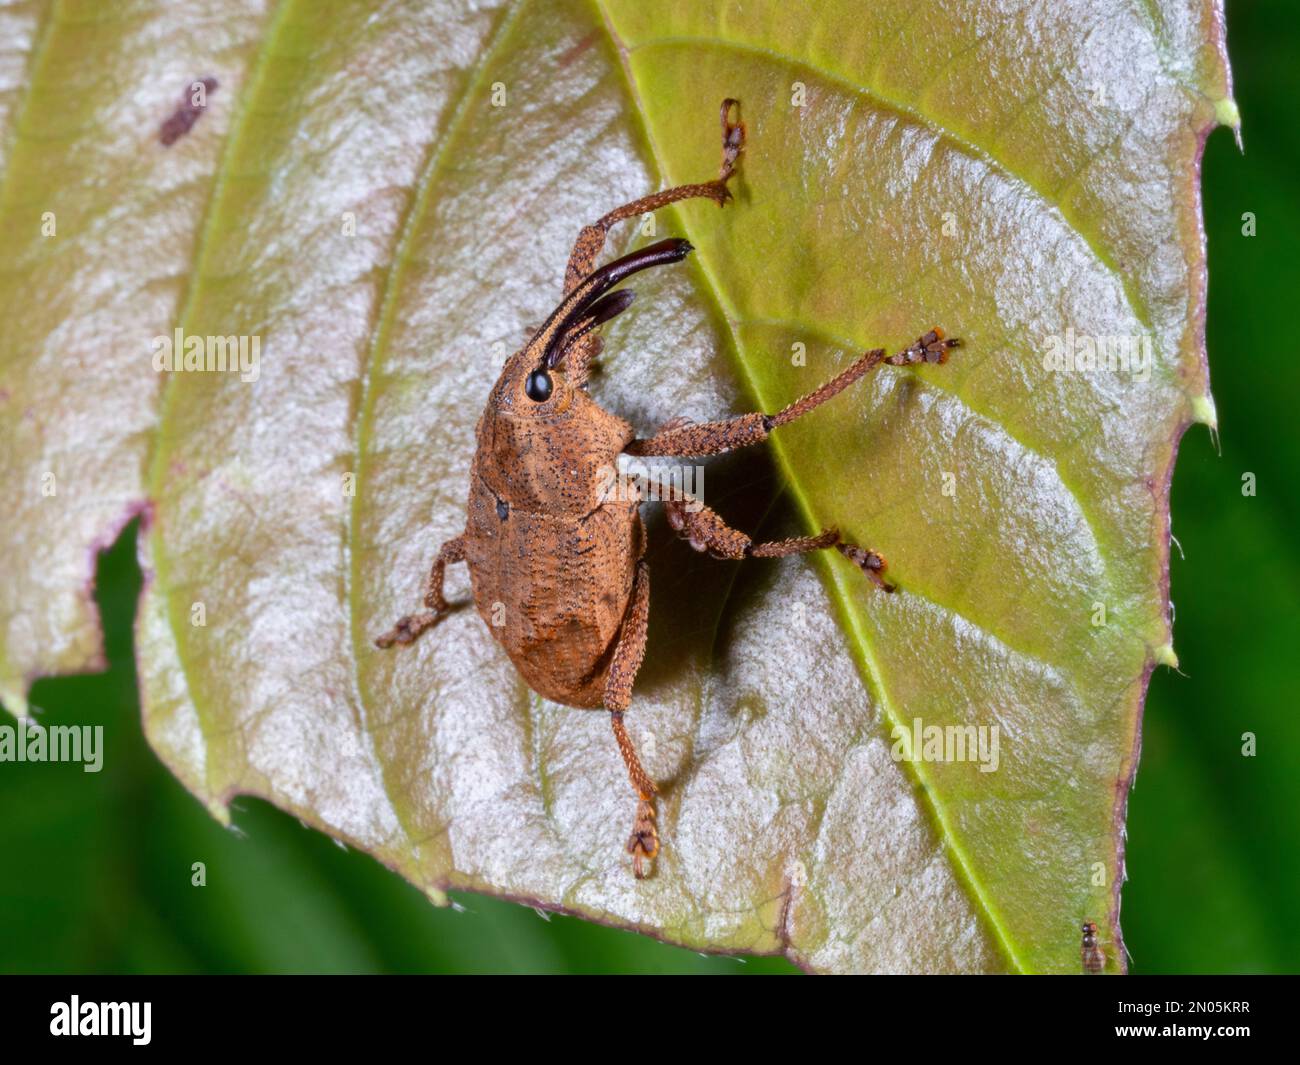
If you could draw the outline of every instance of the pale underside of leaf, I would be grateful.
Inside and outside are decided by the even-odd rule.
[[[1168,476],[1181,429],[1210,410],[1201,344],[1204,287],[1195,168],[1201,140],[1229,95],[1214,7],[1097,10],[1101,5],[877,5],[869,19],[826,4],[813,24],[781,10],[730,12],[720,25],[698,5],[445,5],[435,17],[412,6],[335,3],[327,21],[303,0],[247,9],[232,42],[232,97],[192,147],[194,197],[165,267],[130,278],[154,296],[149,312],[108,299],[125,335],[109,387],[149,402],[123,430],[114,468],[152,473],[131,472],[75,529],[33,516],[39,534],[84,546],[137,500],[151,501],[137,642],[148,736],[168,765],[220,817],[235,794],[256,794],[378,857],[437,898],[452,887],[493,892],[631,927],[705,950],[780,951],[817,970],[1077,970],[1079,920],[1097,919],[1117,948],[1123,814],[1148,670],[1171,655],[1166,592]],[[781,407],[875,344],[898,346],[937,323],[967,342],[946,367],[880,371],[847,399],[777,433],[770,451],[805,527],[831,526],[884,552],[905,592],[886,599],[841,559],[724,565],[695,557],[651,513],[652,637],[628,723],[664,793],[665,852],[652,881],[633,882],[621,854],[631,800],[604,716],[545,704],[526,690],[471,609],[457,611],[413,648],[380,655],[370,638],[413,605],[436,545],[460,532],[474,422],[501,361],[553,307],[568,247],[583,222],[666,181],[703,181],[717,165],[717,101],[740,97],[751,136],[733,206],[691,205],[658,218],[659,235],[685,231],[697,248],[696,265],[645,279],[637,306],[612,326],[594,395],[645,431],[667,418]],[[260,380],[175,375],[159,390],[141,350],[173,318],[190,334],[261,336]],[[1070,329],[1084,335],[1150,334],[1155,355],[1149,381],[1043,372],[1043,338]],[[793,533],[760,456],[709,464],[705,498],[740,527],[768,538]],[[891,729],[913,723],[999,726],[1001,766],[895,762]],[[89,663],[85,601],[43,635],[8,626],[6,703],[32,674]],[[48,318],[32,327],[51,351],[68,351]],[[465,573],[452,571],[451,597],[467,598]]]

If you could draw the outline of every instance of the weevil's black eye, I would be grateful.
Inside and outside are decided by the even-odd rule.
[[[526,382],[525,391],[528,397],[535,402],[545,402],[552,395],[552,380],[546,370],[539,368],[531,373]]]

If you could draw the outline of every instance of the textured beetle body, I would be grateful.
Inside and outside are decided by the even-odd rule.
[[[477,611],[529,686],[544,697],[573,707],[608,709],[615,738],[638,802],[627,850],[639,879],[659,852],[655,781],[642,765],[623,719],[646,648],[649,619],[649,572],[639,495],[629,484],[614,493],[619,455],[703,457],[762,442],[775,429],[812,411],[882,364],[942,363],[956,342],[935,328],[889,359],[882,348],[868,351],[832,379],[772,415],[756,413],[696,425],[676,418],[645,439],[637,438],[628,422],[601,408],[587,393],[588,368],[602,344],[595,330],[631,305],[633,293],[616,285],[641,270],[682,261],[693,249],[685,239],[664,239],[596,268],[610,226],[682,200],[704,198],[724,206],[746,134],[734,99],[722,103],[722,164],[718,180],[664,190],[623,205],[581,230],[570,254],[561,303],[526,344],[506,361],[477,426],[465,531],[439,548],[425,585],[425,612],[404,616],[375,642],[381,647],[411,643],[447,614],[442,582],[447,564],[467,562]],[[664,503],[668,522],[695,549],[720,558],[777,557],[834,548],[886,592],[895,589],[883,579],[884,557],[843,540],[836,529],[775,542],[756,542],[697,499],[673,497]]]
[[[630,426],[578,391],[570,397],[569,409],[540,419],[515,416],[511,397],[480,419],[469,494],[466,553],[475,602],[481,617],[530,687],[549,700],[580,708],[603,708],[609,661],[630,601],[636,564],[645,551],[645,537],[637,500],[613,498],[606,490],[619,453],[634,436]]]

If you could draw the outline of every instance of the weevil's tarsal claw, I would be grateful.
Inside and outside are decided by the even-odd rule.
[[[947,363],[949,349],[960,346],[961,342],[958,338],[946,338],[943,330],[935,327],[915,341],[907,349],[885,360],[889,365],[900,366],[920,363],[935,364]]]
[[[886,560],[879,553],[848,543],[840,543],[835,545],[838,551],[862,570],[879,589],[890,594],[897,590],[896,586],[885,580],[882,574],[886,568]]]
[[[633,859],[633,871],[637,879],[643,879],[648,875],[644,862],[653,862],[659,851],[659,841],[656,824],[656,813],[653,797],[647,798],[643,797],[639,800],[632,833],[628,841],[626,849]]]
[[[722,130],[722,160],[719,181],[725,183],[733,174],[745,144],[746,128],[740,117],[740,105],[738,99],[728,98],[722,101],[720,114]],[[723,190],[726,196],[718,202],[723,203],[731,195],[725,191],[725,184]]]
[[[387,648],[395,644],[410,644],[421,634],[436,623],[446,611],[429,611],[415,615],[407,615],[400,618],[390,630],[375,639],[376,647]]]

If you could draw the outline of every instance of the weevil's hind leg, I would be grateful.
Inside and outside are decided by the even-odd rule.
[[[885,358],[884,348],[868,351],[832,380],[790,404],[774,415],[752,413],[725,420],[702,423],[681,423],[679,419],[666,425],[651,437],[632,441],[625,449],[628,454],[642,456],[704,456],[715,455],[762,442],[772,430],[812,411],[857,381],[881,363],[898,366],[922,363],[946,363],[949,350],[960,345],[958,338],[946,338],[942,330],[933,328],[898,354]]]
[[[625,849],[632,856],[634,876],[638,879],[644,879],[647,874],[645,862],[652,862],[658,855],[660,846],[656,823],[655,797],[658,791],[640,763],[630,737],[623,722],[623,711],[611,712],[611,722],[617,743],[626,765],[629,776],[638,794],[638,801],[633,827]]]
[[[579,232],[566,269],[564,295],[568,294],[582,278],[590,274],[603,249],[609,229],[619,221],[640,216],[672,203],[691,198],[711,198],[722,207],[731,197],[726,183],[734,174],[745,140],[745,126],[739,119],[739,101],[728,99],[723,101],[721,108],[722,140],[722,161],[718,179],[711,182],[683,185],[646,196],[617,208]]]
[[[379,648],[386,648],[394,644],[409,644],[439,620],[449,609],[443,591],[445,569],[448,564],[462,561],[465,556],[463,534],[442,545],[433,563],[425,584],[424,605],[428,608],[425,612],[401,617],[390,630],[376,638],[375,643]]]
[[[627,852],[632,855],[634,875],[640,880],[646,876],[644,862],[653,861],[659,852],[655,802],[658,789],[641,764],[623,721],[623,715],[629,704],[635,678],[644,658],[648,629],[649,601],[649,571],[646,562],[642,561],[637,564],[631,601],[618,636],[605,686],[605,706],[610,711],[612,728],[631,783],[638,796],[638,804],[632,832],[627,843]]]
[[[817,550],[834,548],[856,565],[884,592],[894,592],[897,588],[883,578],[886,560],[877,552],[843,541],[836,530],[825,530],[817,535],[757,543],[745,534],[728,525],[717,513],[693,498],[685,494],[664,502],[669,523],[695,550],[725,559],[741,559],[747,557],[783,557]]]

